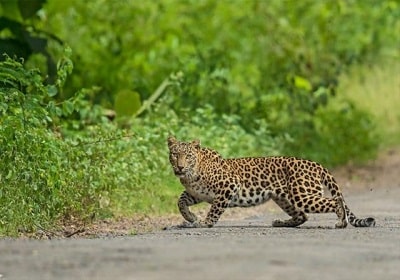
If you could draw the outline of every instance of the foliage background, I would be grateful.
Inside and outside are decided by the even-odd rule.
[[[165,139],[171,133],[182,139],[200,138],[204,145],[215,148],[225,156],[295,155],[318,161],[330,167],[350,161],[359,162],[373,157],[387,136],[382,115],[377,116],[361,99],[375,105],[380,91],[385,92],[385,100],[394,100],[399,94],[395,85],[390,92],[384,87],[374,87],[378,93],[367,96],[352,85],[365,83],[358,76],[372,67],[383,65],[391,83],[397,85],[400,38],[400,1],[344,1],[291,1],[211,1],[170,0],[164,1],[108,1],[2,0],[0,4],[0,50],[15,60],[4,57],[0,69],[0,117],[1,143],[0,203],[5,206],[0,209],[0,234],[15,235],[19,231],[31,231],[73,220],[86,220],[139,213],[161,213],[176,211],[175,200],[181,189],[170,170]],[[400,115],[391,114],[392,125],[399,125]],[[398,130],[390,129],[392,138],[400,140]]]

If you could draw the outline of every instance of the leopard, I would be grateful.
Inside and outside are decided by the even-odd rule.
[[[338,216],[334,228],[346,228],[349,223],[355,227],[375,227],[375,219],[371,217],[365,218],[358,218],[351,212],[344,199],[343,194],[332,174],[320,164],[310,160],[287,156],[278,156],[225,158],[219,153],[213,149],[201,146],[199,139],[186,142],[177,140],[175,136],[170,135],[167,139],[167,143],[169,151],[169,160],[174,173],[179,179],[184,188],[184,190],[179,197],[177,205],[180,213],[185,221],[178,227],[213,227],[218,221],[227,208],[236,207],[251,207],[265,203],[270,200],[276,203],[290,218],[285,220],[277,219],[272,222],[272,227],[297,227],[308,221],[308,214],[317,213],[334,213]],[[211,205],[205,219],[200,219],[191,211],[190,206],[205,202]],[[329,190],[331,196],[324,196],[324,188]]]

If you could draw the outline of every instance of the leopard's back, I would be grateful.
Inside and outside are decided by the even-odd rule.
[[[268,200],[268,191],[272,190],[276,193],[287,193],[288,197],[294,201],[300,201],[302,196],[309,195],[323,195],[323,181],[327,174],[327,170],[319,164],[312,161],[301,159],[294,157],[249,157],[245,158],[236,158],[226,159],[227,164],[242,178],[243,185],[240,191],[233,201],[231,205],[243,207],[253,206],[264,202]]]

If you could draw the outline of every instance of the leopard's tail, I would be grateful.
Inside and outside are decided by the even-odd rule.
[[[346,210],[346,214],[351,225],[352,225],[355,227],[374,227],[376,223],[374,218],[370,217],[366,218],[357,218],[350,210],[346,204],[345,208]]]
[[[371,217],[365,218],[357,218],[350,210],[344,201],[343,194],[342,194],[336,181],[333,177],[328,171],[329,170],[324,169],[323,179],[323,183],[328,189],[333,197],[339,197],[342,201],[342,207],[344,206],[346,214],[347,219],[350,224],[355,227],[371,227],[375,226],[375,219]]]

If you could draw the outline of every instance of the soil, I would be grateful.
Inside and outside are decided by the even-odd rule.
[[[127,219],[97,221],[89,226],[71,225],[58,232],[40,231],[36,236],[46,240],[38,240],[29,238],[7,239],[0,240],[0,279],[187,279],[339,279],[399,279],[400,251],[400,168],[400,149],[392,149],[384,153],[375,160],[362,166],[350,165],[332,171],[342,188],[347,204],[358,217],[373,216],[378,221],[375,228],[356,228],[349,226],[345,229],[334,229],[335,215],[310,215],[309,221],[297,228],[271,228],[272,219],[287,217],[273,202],[258,207],[243,209],[229,209],[215,228],[162,230],[163,228],[180,223],[183,219],[178,215],[156,217],[144,216]],[[198,207],[197,214],[204,216],[206,210]]]

